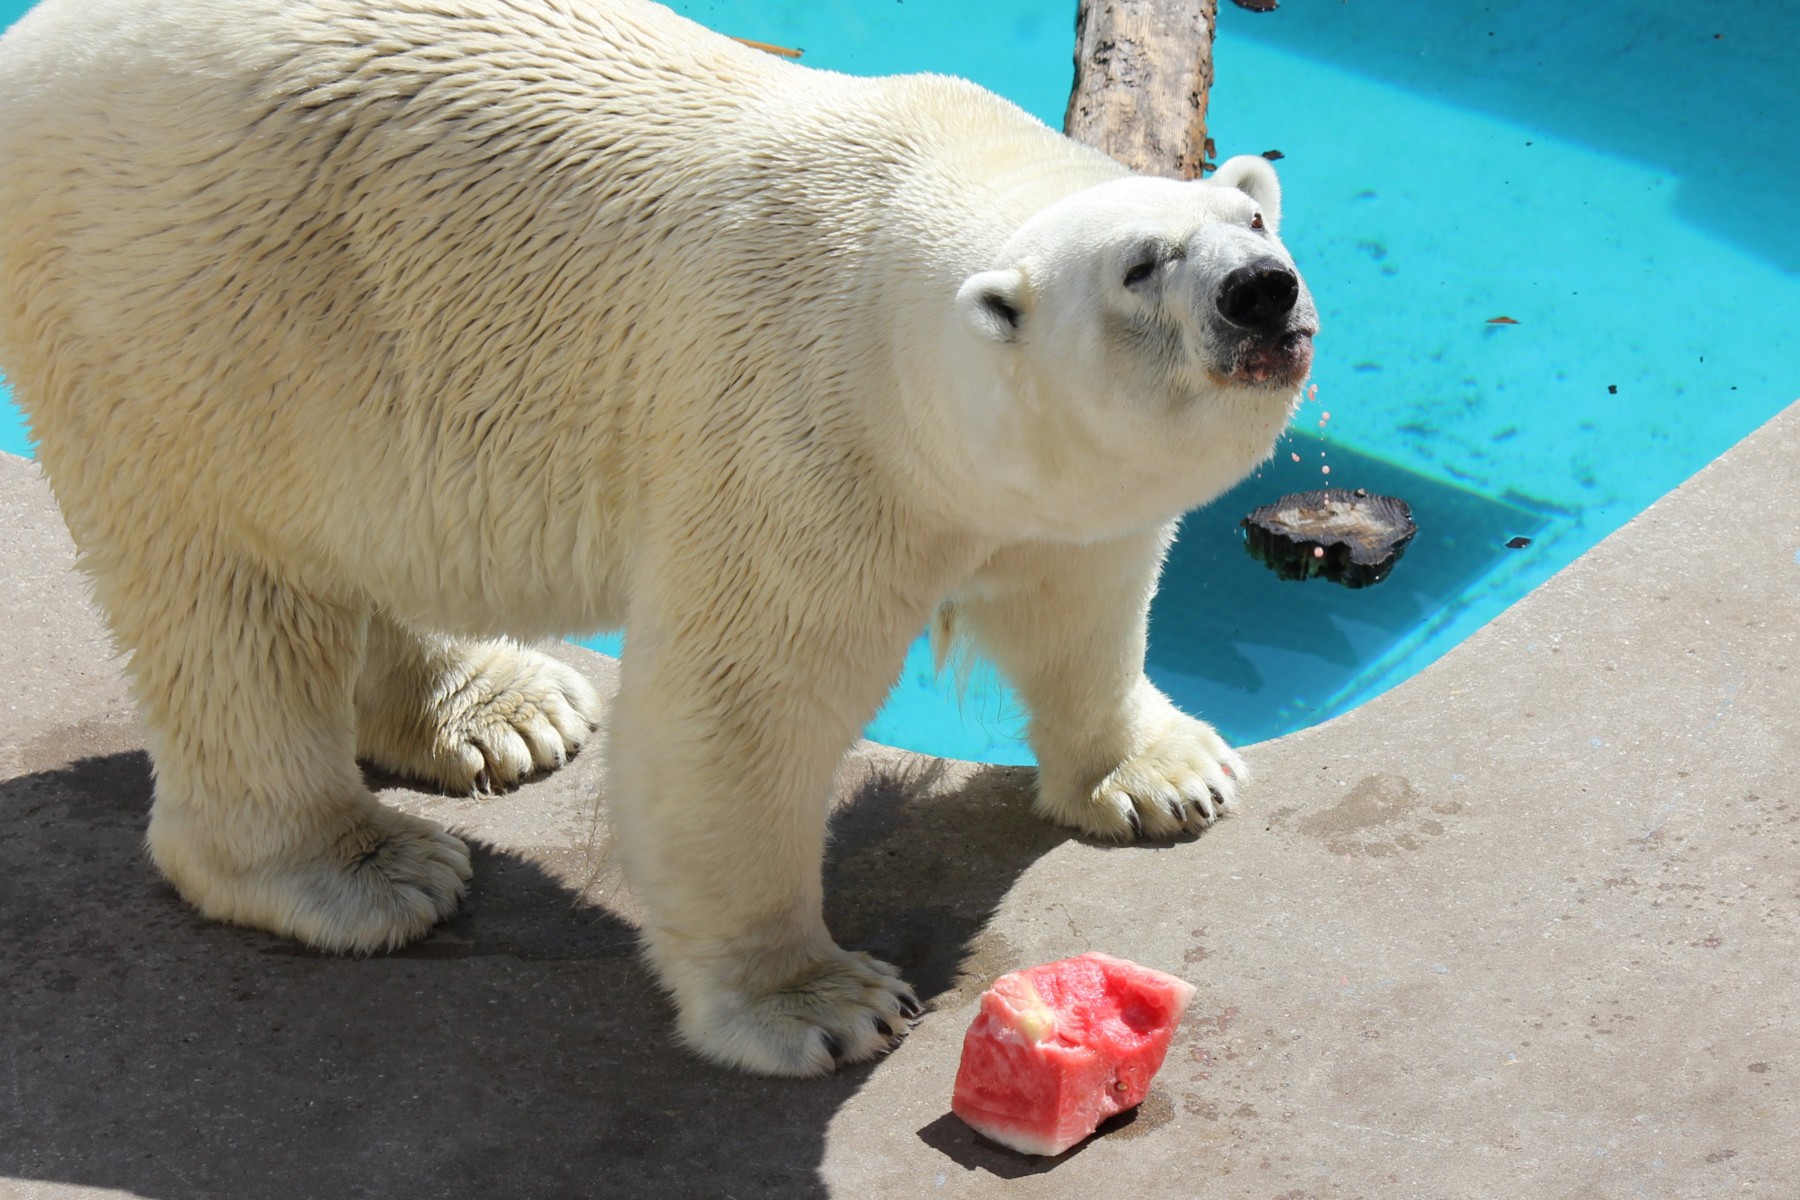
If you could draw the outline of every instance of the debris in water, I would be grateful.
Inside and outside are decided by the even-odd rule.
[[[746,46],[785,58],[798,59],[803,56],[804,50],[785,47],[741,37],[733,37],[734,40]]]
[[[1335,488],[1290,494],[1252,512],[1240,522],[1246,532],[1246,551],[1285,579],[1298,580],[1319,577],[1353,588],[1369,586],[1387,577],[1417,531],[1408,504],[1397,498]]]

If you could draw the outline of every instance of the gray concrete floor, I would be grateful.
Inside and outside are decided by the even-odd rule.
[[[451,823],[477,847],[477,873],[464,913],[421,944],[385,958],[347,961],[195,918],[152,873],[139,850],[151,776],[128,702],[48,492],[29,463],[0,460],[0,962],[0,1197],[954,1197],[1800,1197],[1800,670],[1800,406],[1795,406],[1407,685],[1333,722],[1247,751],[1257,775],[1242,812],[1193,842],[1162,848],[1101,848],[1038,823],[1027,812],[1029,775],[862,746],[845,768],[827,877],[829,919],[840,938],[900,964],[930,1008],[907,1042],[886,1061],[812,1083],[750,1079],[709,1067],[669,1046],[670,1010],[633,953],[633,909],[608,861],[597,752],[511,794],[480,803],[389,787],[388,800]],[[1148,1102],[1128,1120],[1054,1161],[1027,1159],[982,1142],[947,1113],[957,1051],[980,989],[998,972],[1092,947],[1183,974],[1200,990]],[[613,664],[572,648],[566,656],[609,685]]]

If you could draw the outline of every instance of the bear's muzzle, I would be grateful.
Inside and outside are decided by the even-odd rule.
[[[1222,342],[1232,350],[1225,358],[1227,367],[1219,376],[1228,385],[1283,388],[1296,387],[1306,379],[1312,360],[1312,340],[1318,325],[1310,297],[1294,268],[1276,257],[1265,256],[1231,270],[1220,283],[1214,300]]]

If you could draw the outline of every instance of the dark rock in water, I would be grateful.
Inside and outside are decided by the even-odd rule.
[[[1403,500],[1359,490],[1328,489],[1284,495],[1272,504],[1257,508],[1240,522],[1246,531],[1246,550],[1285,579],[1299,580],[1320,577],[1355,589],[1371,585],[1387,577],[1417,531],[1408,505]]]

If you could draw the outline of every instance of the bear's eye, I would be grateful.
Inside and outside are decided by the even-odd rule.
[[[1260,212],[1255,212],[1251,218],[1250,227],[1254,230],[1263,230],[1265,227],[1263,214]]]
[[[1154,272],[1157,262],[1153,259],[1147,258],[1136,263],[1130,267],[1124,275],[1123,282],[1126,287],[1130,287],[1142,282]]]

